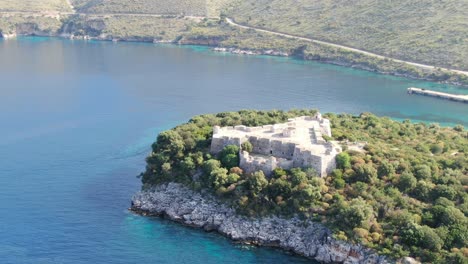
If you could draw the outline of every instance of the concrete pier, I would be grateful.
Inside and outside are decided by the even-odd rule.
[[[447,93],[429,90],[425,89],[411,87],[407,89],[409,95],[410,94],[417,94],[422,95],[435,97],[459,102],[468,103],[468,95],[460,95]]]

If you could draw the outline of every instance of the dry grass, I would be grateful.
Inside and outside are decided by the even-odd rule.
[[[420,0],[414,1],[398,0],[390,1],[354,0],[240,0],[238,5],[227,13],[239,22],[268,29],[327,41],[350,46],[401,59],[460,69],[468,70],[468,0]]]
[[[158,14],[173,14],[177,15],[181,14],[197,16],[205,16],[206,12],[206,0],[179,0],[175,1],[163,0],[75,0],[73,3],[78,11],[88,13],[135,13]]]
[[[69,6],[65,0],[0,0],[0,11],[16,11],[39,12],[47,12],[51,11],[62,12],[69,12],[71,11]]]
[[[184,18],[153,18],[149,19],[140,17],[131,17],[126,16],[122,17],[111,17],[104,19],[107,28],[102,32],[105,34],[111,35],[118,38],[150,38],[165,41],[173,41],[181,35],[187,32],[194,23],[192,20]]]

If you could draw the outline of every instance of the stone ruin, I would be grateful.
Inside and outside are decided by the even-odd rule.
[[[280,168],[288,170],[295,167],[308,168],[314,168],[321,177],[323,177],[330,173],[336,167],[335,160],[336,155],[342,151],[340,146],[334,142],[328,142],[323,138],[323,134],[331,138],[330,120],[321,117],[321,113],[317,113],[314,117],[305,116],[289,119],[287,123],[278,124],[255,127],[249,127],[240,125],[233,127],[223,127],[215,126],[213,129],[213,136],[211,146],[211,153],[217,155],[226,145],[236,145],[240,147],[242,143],[249,141],[253,147],[251,153],[241,150],[239,154],[240,158],[240,162],[239,166],[247,173],[251,173],[255,171],[262,170],[268,177],[275,168]]]

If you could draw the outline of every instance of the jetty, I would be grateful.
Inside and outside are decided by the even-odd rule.
[[[428,96],[445,99],[459,102],[468,103],[468,95],[463,95],[453,94],[441,92],[430,90],[419,88],[417,88],[411,87],[407,89],[408,94],[415,94]]]

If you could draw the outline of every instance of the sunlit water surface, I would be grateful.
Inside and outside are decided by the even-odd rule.
[[[41,38],[21,38],[0,42],[0,263],[303,263],[307,260],[269,249],[246,247],[232,243],[223,237],[174,224],[164,220],[141,217],[127,211],[131,197],[141,186],[135,176],[144,169],[144,159],[156,134],[198,114],[248,108],[263,109],[317,108],[324,112],[343,112],[358,113],[368,111],[398,119],[409,119],[468,126],[468,105],[430,98],[406,95],[406,88],[412,86],[461,93],[468,93],[455,87],[386,76],[311,62],[267,57],[247,57],[212,53],[207,48],[164,46],[136,43],[88,42]]]

